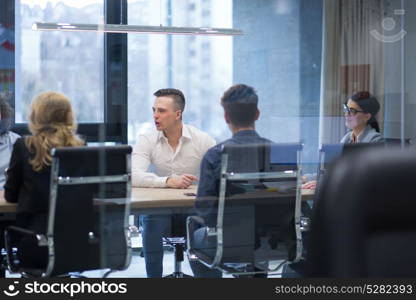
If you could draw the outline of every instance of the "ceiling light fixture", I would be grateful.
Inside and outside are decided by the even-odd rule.
[[[159,26],[124,25],[122,24],[86,24],[64,23],[51,23],[35,22],[32,26],[32,30],[45,31],[85,31],[96,32],[119,33],[135,33],[158,34],[171,34],[194,35],[232,36],[243,35],[243,31],[230,28],[220,28],[198,27],[181,27]]]

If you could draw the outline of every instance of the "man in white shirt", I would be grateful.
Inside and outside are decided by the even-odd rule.
[[[144,134],[139,135],[138,142],[134,147],[132,159],[132,176],[133,186],[138,187],[188,188],[192,183],[196,183],[201,160],[207,150],[216,144],[210,136],[194,127],[183,123],[182,116],[185,105],[185,99],[183,93],[176,89],[162,89],[153,93],[156,97],[153,107],[153,116],[156,128]],[[148,277],[161,277],[163,272],[163,249],[162,236],[169,236],[171,215],[140,215],[140,222],[143,229],[143,249]],[[149,172],[149,166],[153,167],[154,173]]]

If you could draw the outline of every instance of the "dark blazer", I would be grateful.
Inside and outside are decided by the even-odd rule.
[[[362,133],[358,135],[357,142],[360,143],[383,143],[384,139],[382,135],[369,125],[367,125],[367,126]],[[352,141],[351,135],[352,131],[350,129],[341,140],[340,143],[344,144],[348,144],[353,142]]]
[[[33,158],[33,153],[30,153],[25,143],[25,138],[19,138],[14,145],[9,167],[7,171],[7,179],[4,187],[5,193],[5,200],[13,203],[17,203],[17,225],[26,228],[42,232],[46,232],[46,226],[49,203],[50,175],[50,167],[45,167],[39,172],[34,171],[32,167],[29,163],[29,159]]]

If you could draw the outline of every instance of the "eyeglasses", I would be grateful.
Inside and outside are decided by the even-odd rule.
[[[352,108],[348,107],[345,103],[343,106],[343,110],[344,114],[352,115],[354,116],[358,113],[360,112],[365,113],[363,110],[359,110]]]

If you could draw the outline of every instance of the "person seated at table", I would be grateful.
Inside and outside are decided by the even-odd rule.
[[[132,183],[134,187],[175,188],[184,189],[197,182],[197,177],[201,160],[206,151],[215,144],[215,140],[207,134],[192,126],[183,123],[182,118],[185,105],[185,98],[182,92],[176,89],[160,89],[154,93],[153,117],[156,128],[138,136],[138,141],[133,150],[132,161]],[[140,223],[143,229],[142,235],[143,241],[143,250],[148,277],[162,277],[163,271],[163,236],[169,236],[169,231],[171,219],[170,215],[140,215]],[[153,167],[154,172],[149,172],[149,167]]]
[[[344,104],[345,126],[351,130],[340,140],[342,144],[351,143],[381,143],[385,141],[380,133],[380,128],[376,116],[380,109],[380,105],[377,99],[368,92],[359,92],[352,95]]]
[[[221,104],[224,110],[224,119],[229,128],[232,133],[232,138],[220,143],[208,150],[203,159],[201,165],[200,182],[198,186],[197,197],[195,205],[195,210],[204,220],[205,224],[209,227],[215,227],[217,223],[216,220],[216,205],[219,194],[219,188],[221,161],[221,150],[224,144],[271,144],[271,141],[260,136],[255,129],[255,123],[261,114],[258,108],[258,97],[256,91],[252,87],[242,84],[237,84],[225,91],[221,99]],[[207,249],[216,248],[216,238],[208,237],[206,227],[198,228],[194,233],[194,248]],[[211,269],[199,262],[193,261],[189,263],[196,277],[221,277],[222,273],[215,269]],[[215,200],[212,200],[213,196]]]
[[[48,206],[49,208],[49,199],[51,163],[52,158],[50,153],[52,148],[80,146],[85,144],[76,134],[76,126],[74,114],[70,101],[67,97],[59,93],[47,92],[36,97],[32,103],[29,118],[29,128],[31,135],[18,139],[14,145],[8,170],[4,197],[7,202],[17,203],[17,210],[16,225],[39,233],[46,233]],[[47,262],[47,247],[37,247],[37,241],[32,237],[23,237],[18,244],[18,256],[23,266],[34,268],[44,268]]]
[[[341,140],[340,143],[344,144],[361,143],[383,143],[384,139],[380,132],[380,128],[377,119],[377,114],[380,109],[380,105],[377,99],[368,92],[364,91],[362,92],[358,92],[354,94],[345,102],[343,106],[345,121],[345,126],[350,129]],[[306,189],[315,189],[317,184],[316,180],[310,180],[303,185],[302,187]]]
[[[5,182],[5,172],[8,167],[13,147],[13,145],[20,136],[10,130],[12,122],[13,110],[6,99],[6,97],[0,94],[0,190],[2,190]]]
[[[5,172],[9,165],[11,155],[14,143],[20,136],[10,130],[12,122],[13,110],[9,104],[8,101],[4,95],[0,94],[0,190],[2,190],[5,182]],[[0,224],[0,249],[4,248],[4,229],[12,223],[8,221],[2,221]],[[2,268],[0,268],[0,278],[5,278],[5,270]]]

